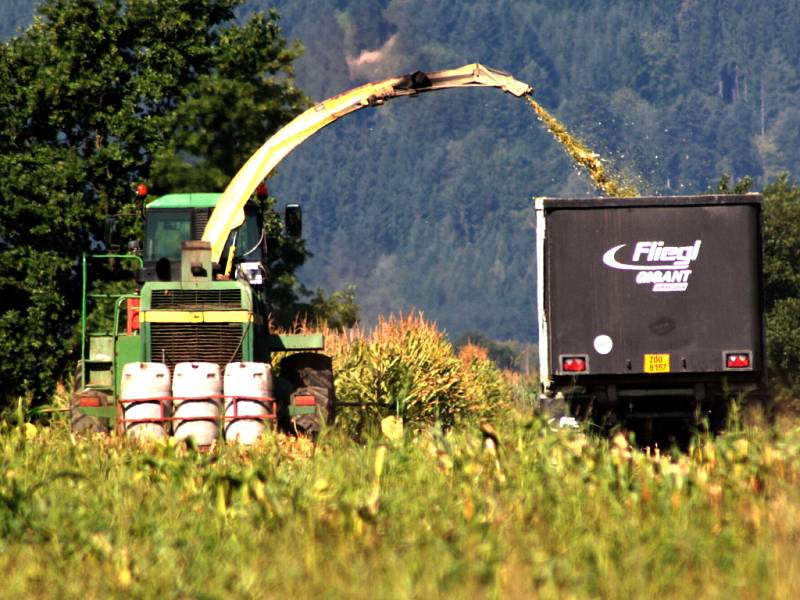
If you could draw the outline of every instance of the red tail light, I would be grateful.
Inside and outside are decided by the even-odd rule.
[[[587,361],[586,357],[576,356],[567,356],[562,358],[562,370],[566,372],[587,372]]]
[[[725,358],[726,368],[731,369],[751,368],[751,356],[749,352],[741,352],[739,353],[726,353]]]

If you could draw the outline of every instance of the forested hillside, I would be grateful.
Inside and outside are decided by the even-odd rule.
[[[796,175],[800,160],[800,5],[782,0],[697,0],[560,2],[519,0],[432,2],[420,0],[249,0],[241,13],[276,8],[287,36],[302,43],[306,54],[295,63],[299,85],[316,101],[362,82],[409,71],[453,67],[475,61],[506,70],[535,87],[535,97],[596,151],[630,175],[643,193],[697,193],[714,184],[722,173],[754,176],[758,189],[784,171]],[[419,307],[455,336],[466,330],[481,330],[495,338],[535,339],[534,247],[530,198],[536,195],[594,194],[585,176],[576,171],[524,102],[493,90],[462,90],[402,100],[343,119],[307,142],[282,164],[270,187],[283,202],[300,201],[304,204],[309,246],[316,256],[303,269],[305,285],[333,290],[355,282],[364,320],[371,323],[379,313]],[[31,13],[31,0],[6,0],[0,10],[0,32],[7,35]]]
[[[600,154],[633,176],[640,191],[659,194],[700,192],[715,184],[721,173],[755,176],[759,188],[781,171],[797,172],[800,144],[799,48],[800,6],[778,0],[754,3],[739,0],[639,2],[633,1],[558,2],[501,0],[434,3],[421,0],[269,2],[252,0],[249,8],[277,7],[288,36],[302,40],[307,54],[296,63],[299,83],[316,101],[359,82],[401,72],[449,67],[476,61],[508,71],[536,87],[535,97]],[[272,186],[281,197],[305,202],[314,258],[305,267],[306,280],[332,289],[354,281],[367,318],[381,311],[419,306],[452,332],[478,328],[497,338],[535,338],[533,247],[530,197],[595,193],[523,102],[489,90],[465,90],[394,103],[341,121],[308,142],[285,162]]]

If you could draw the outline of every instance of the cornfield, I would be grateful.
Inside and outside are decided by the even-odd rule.
[[[446,428],[468,420],[478,420],[503,411],[510,402],[511,394],[502,374],[490,360],[483,349],[472,345],[465,346],[459,356],[441,331],[419,314],[382,318],[373,331],[354,330],[346,333],[326,332],[326,345],[333,358],[336,381],[337,403],[343,408],[339,412],[339,427],[360,439],[379,430],[380,421],[387,416],[395,415],[411,428],[438,423]]]
[[[544,423],[513,413],[493,424],[493,439],[476,426],[443,431],[434,425],[398,441],[358,443],[330,429],[315,446],[272,435],[248,450],[224,446],[204,455],[172,442],[141,447],[116,438],[73,439],[64,427],[6,426],[0,434],[0,571],[4,598],[215,597],[321,597],[336,598],[476,597],[799,597],[800,559],[796,550],[800,527],[800,429],[796,427],[774,437],[755,430],[697,441],[686,454],[637,450],[621,435],[609,440],[571,431],[552,432]]]
[[[770,428],[735,428],[717,437],[697,436],[686,450],[636,447],[623,432],[609,438],[574,430],[554,430],[532,414],[520,392],[530,392],[530,381],[498,373],[479,347],[465,346],[458,356],[441,334],[417,315],[384,321],[374,332],[329,337],[337,370],[340,399],[354,404],[341,412],[342,425],[324,430],[317,442],[270,433],[252,447],[219,446],[202,453],[174,440],[145,443],[114,437],[75,438],[58,419],[45,426],[27,423],[21,411],[16,422],[0,424],[0,598],[228,598],[318,597],[331,598],[606,598],[671,597],[800,598],[800,425],[790,419]],[[407,424],[401,436],[386,437],[380,432],[380,420],[400,414]]]

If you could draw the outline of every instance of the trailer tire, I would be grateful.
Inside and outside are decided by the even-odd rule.
[[[315,400],[316,410],[314,414],[297,416],[293,420],[294,427],[301,433],[313,436],[318,435],[322,428],[333,423],[335,418],[335,395],[333,379],[332,359],[325,355],[311,352],[292,354],[283,359],[280,364],[281,376],[287,380],[291,386],[292,392],[290,396],[299,395],[312,395]]]
[[[82,398],[92,399],[97,407],[105,407],[109,405],[106,394],[97,390],[86,390],[79,392],[73,392],[70,403],[71,425],[71,432],[78,435],[86,435],[97,433],[108,434],[110,430],[108,419],[84,414],[79,410]]]

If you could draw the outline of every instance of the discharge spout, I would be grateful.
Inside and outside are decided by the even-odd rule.
[[[453,88],[472,87],[493,87],[518,97],[530,96],[534,90],[531,86],[514,78],[510,74],[476,63],[454,69],[424,72],[420,71],[366,84],[344,92],[321,102],[304,112],[274,134],[248,160],[227,186],[209,220],[201,239],[211,244],[213,262],[219,263],[225,243],[230,232],[241,225],[244,219],[244,206],[257,187],[289,153],[315,133],[342,117],[367,106],[378,106],[395,97],[416,95],[427,92]]]

